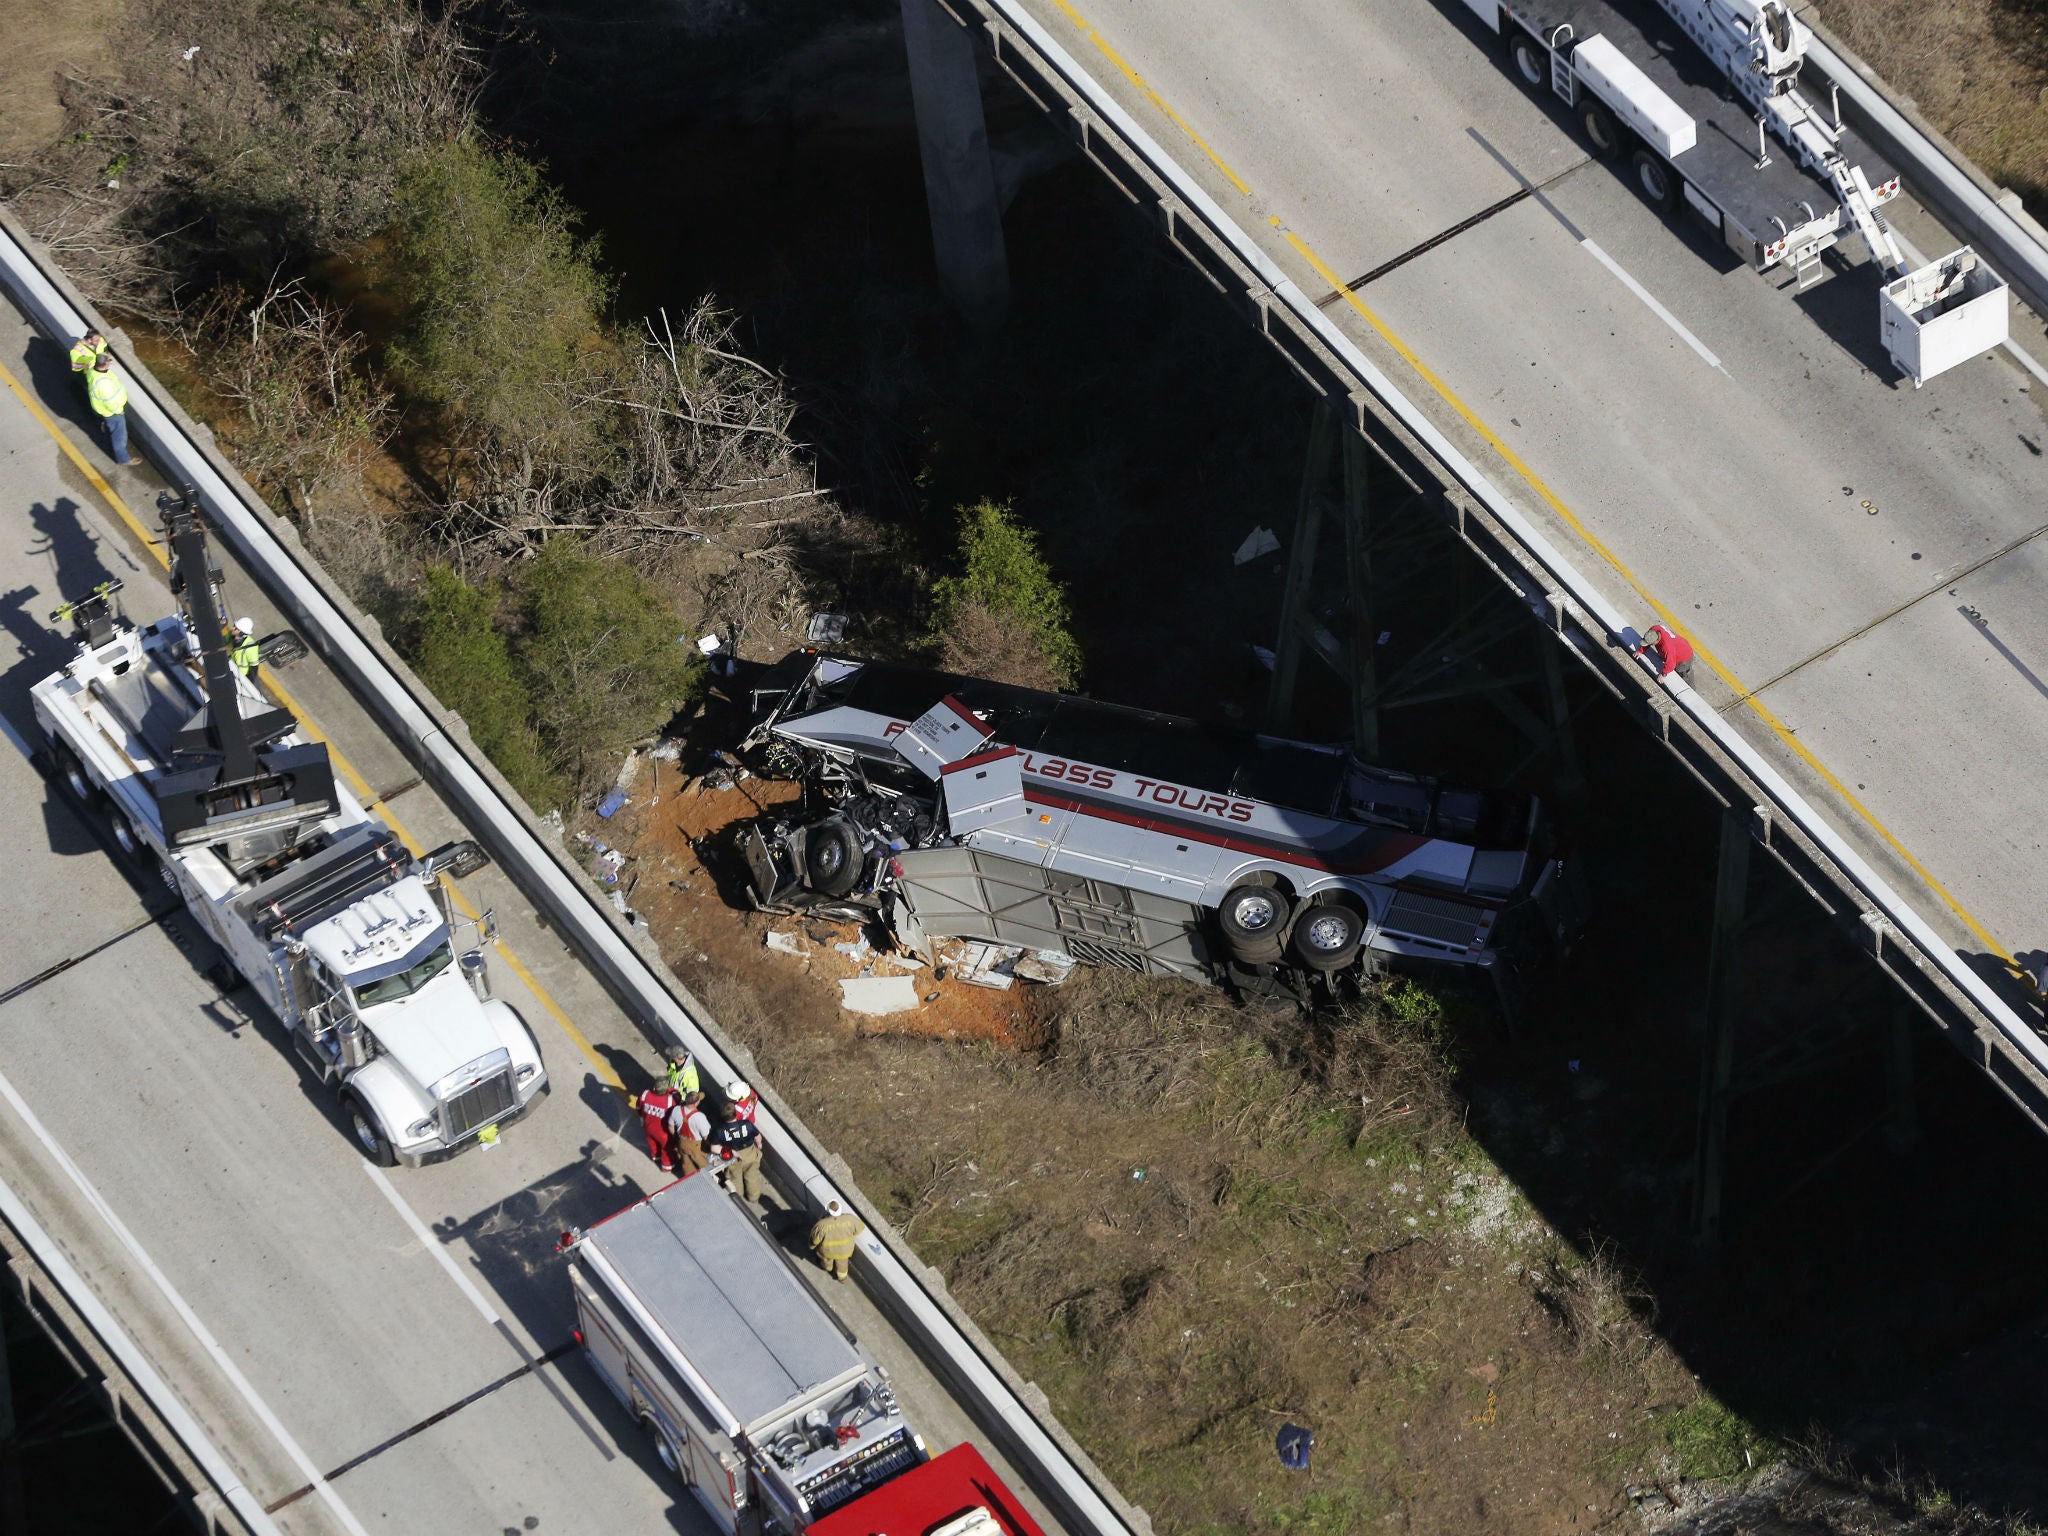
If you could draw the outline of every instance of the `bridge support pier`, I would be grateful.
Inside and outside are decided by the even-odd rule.
[[[1727,1132],[1740,983],[1740,951],[1743,937],[1751,845],[1750,813],[1731,806],[1723,812],[1708,971],[1707,1027],[1704,1041],[1698,1106],[1692,1198],[1692,1238],[1698,1250],[1711,1251],[1719,1246]]]
[[[950,301],[973,329],[986,333],[1000,324],[1009,301],[1009,282],[1000,203],[983,110],[975,50],[969,30],[937,0],[900,0],[923,172],[940,283]]]
[[[1283,734],[1292,729],[1295,695],[1303,649],[1316,623],[1311,608],[1311,589],[1322,536],[1327,486],[1334,456],[1342,460],[1341,512],[1345,547],[1345,597],[1349,619],[1341,656],[1350,704],[1352,750],[1367,762],[1379,755],[1379,692],[1372,573],[1372,451],[1367,443],[1338,419],[1334,407],[1326,402],[1314,406],[1285,583],[1267,712],[1267,729]]]

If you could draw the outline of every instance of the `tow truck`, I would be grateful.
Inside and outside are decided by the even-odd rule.
[[[457,923],[443,876],[464,877],[489,861],[473,841],[458,841],[416,858],[336,782],[328,752],[233,665],[221,570],[209,557],[197,494],[158,498],[179,612],[137,628],[119,609],[120,582],[108,581],[51,616],[74,626],[78,650],[62,668],[30,689],[53,779],[81,810],[101,823],[118,854],[139,873],[162,880],[286,1028],[300,1057],[322,1082],[335,1088],[360,1149],[379,1166],[428,1163],[498,1137],[499,1130],[534,1108],[549,1083],[533,1034],[510,1004],[491,996],[483,945],[492,937],[488,911],[471,925],[475,943],[456,954]]]
[[[1798,88],[1813,34],[1781,0],[1464,0],[1481,22],[1500,35],[1514,74],[1533,92],[1563,101],[1596,159],[1627,163],[1629,181],[1654,210],[1696,221],[1759,272],[1789,265],[1801,292],[1820,279],[1823,254],[1853,232],[1882,276],[1879,297],[1880,333],[1892,360],[1915,386],[2005,342],[2009,329],[2009,287],[1967,246],[1915,267],[1879,210],[1901,193],[1900,175],[1841,120],[1838,89],[1825,112]]]

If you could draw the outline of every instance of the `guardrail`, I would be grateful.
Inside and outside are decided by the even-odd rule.
[[[130,433],[174,483],[191,486],[242,563],[499,862],[626,1009],[666,1041],[684,1044],[723,1079],[754,1076],[751,1055],[728,1039],[703,1008],[607,906],[491,766],[468,746],[466,730],[379,640],[375,621],[357,611],[304,554],[290,525],[277,518],[133,356],[121,359],[130,381]],[[1072,1529],[1107,1536],[1147,1536],[1150,1518],[1127,1503],[1053,1417],[1041,1391],[1022,1380],[944,1291],[943,1278],[922,1263],[853,1182],[844,1162],[830,1155],[770,1089],[763,1087],[761,1115],[771,1175],[780,1186],[813,1199],[835,1194],[860,1214],[879,1243],[862,1251],[875,1298],[1021,1474]],[[5,209],[0,209],[0,281],[40,331],[67,342],[101,320]]]
[[[1804,838],[1910,947],[1922,969],[1929,969],[1991,1029],[2027,1081],[1994,1080],[2048,1129],[2048,1043],[1988,985],[1768,761],[1680,678],[1654,679],[1642,665],[1600,667],[1599,653],[1620,657],[1624,639],[1637,633],[1626,616],[1386,375],[1047,30],[1016,0],[945,0],[981,18],[996,56],[1042,108],[1070,113],[1084,150],[1135,200],[1139,194],[1099,153],[1105,139],[1160,187],[1169,235],[1221,290],[1248,276],[1254,286],[1246,295],[1267,335],[1316,388],[1328,387],[1275,329],[1276,310],[1317,354],[1334,362],[1338,388],[1351,390],[1361,416],[1380,414],[1453,497],[1469,497],[1507,538],[1509,552],[1540,596],[1531,605],[1612,689],[1624,672],[1640,693],[1663,694],[1663,711],[1680,713],[1759,797]],[[1226,257],[1224,276],[1188,246],[1188,234],[1198,234]],[[2021,235],[2016,223],[1993,203],[1992,211]],[[1934,149],[1894,111],[1901,128]],[[1513,581],[1528,599],[1530,585]]]

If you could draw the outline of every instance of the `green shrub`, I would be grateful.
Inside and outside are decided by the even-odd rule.
[[[611,281],[599,270],[595,243],[577,238],[577,215],[534,162],[457,138],[416,162],[400,184],[394,259],[396,292],[407,319],[389,357],[413,399],[448,410],[506,443],[574,451],[564,438],[588,431],[589,413],[574,410],[577,381],[608,348],[603,318],[611,298]]]
[[[1030,686],[1070,688],[1079,676],[1083,657],[1070,629],[1071,615],[1065,588],[1052,574],[1033,531],[1017,524],[1008,505],[985,500],[961,510],[959,528],[960,575],[941,578],[933,587],[935,641],[947,666]]]
[[[546,808],[559,798],[559,784],[539,753],[532,694],[496,622],[492,595],[469,584],[444,563],[427,567],[410,648],[414,670],[442,703],[462,715],[474,742],[533,807]]]
[[[555,539],[522,571],[514,583],[525,625],[517,652],[533,702],[535,719],[546,756],[575,794],[587,791],[625,748],[653,733],[701,691],[705,664],[693,646],[678,644],[679,621],[658,594],[630,567],[590,555],[571,539]]]
[[[1767,1437],[1712,1396],[1704,1395],[1692,1404],[1665,1415],[1660,1426],[1680,1476],[1690,1480],[1744,1476],[1766,1464],[1775,1453]]]

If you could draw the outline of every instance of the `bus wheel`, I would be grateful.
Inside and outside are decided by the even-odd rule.
[[[1284,948],[1282,939],[1291,909],[1287,896],[1275,886],[1241,885],[1227,892],[1218,910],[1219,922],[1231,954],[1243,964],[1260,964],[1278,960]]]
[[[1325,973],[1341,971],[1356,959],[1364,938],[1364,921],[1356,910],[1346,905],[1331,903],[1310,908],[1302,913],[1295,925],[1291,938],[1292,950],[1297,960],[1306,968]]]

